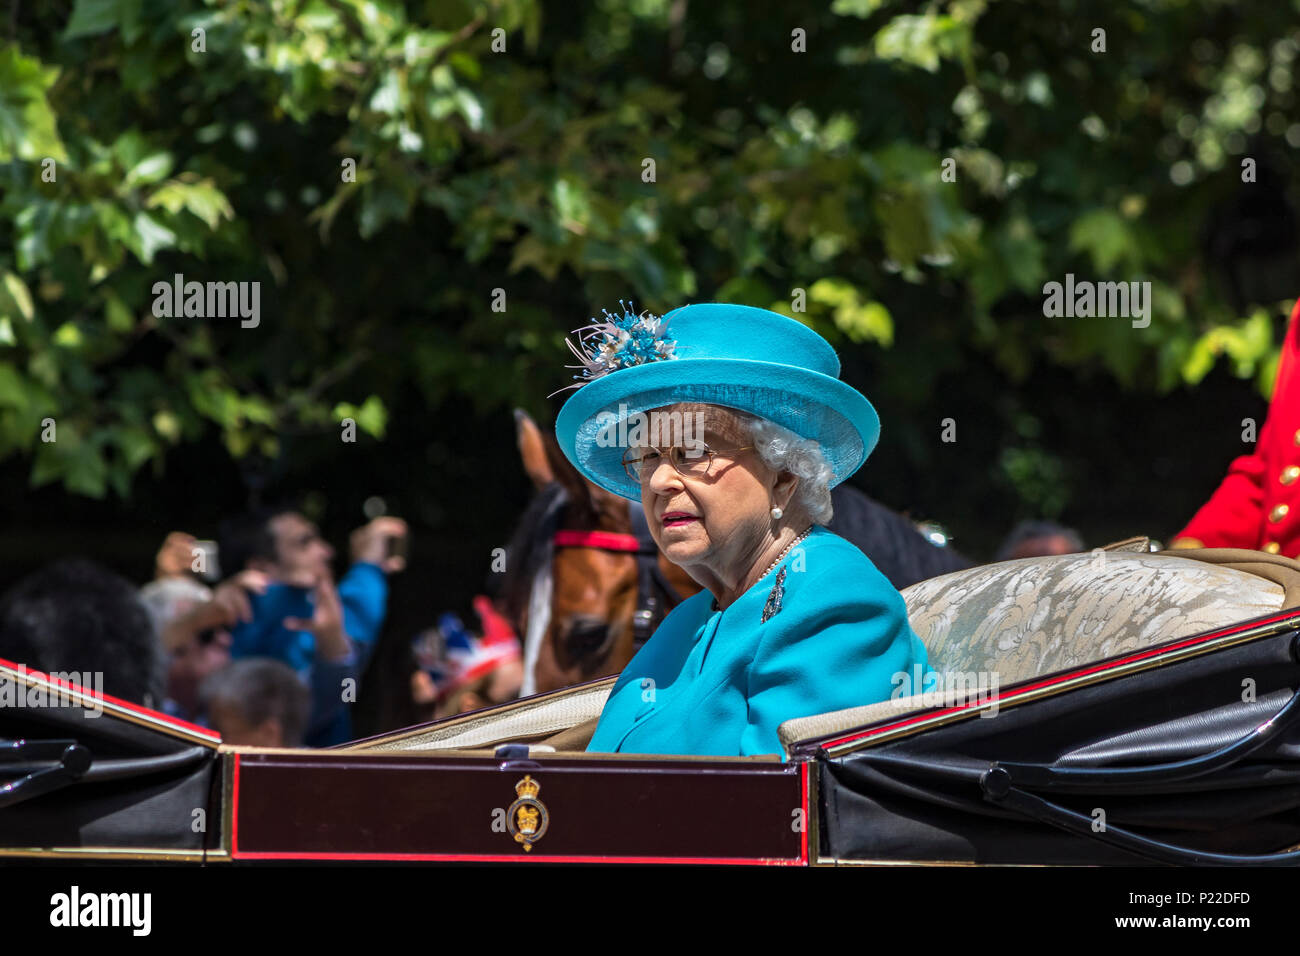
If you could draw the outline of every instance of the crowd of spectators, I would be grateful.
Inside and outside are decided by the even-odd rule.
[[[102,693],[214,729],[230,744],[276,747],[325,747],[353,740],[352,711],[362,676],[386,621],[389,577],[405,570],[408,528],[399,517],[377,517],[350,534],[348,568],[335,582],[334,550],[311,521],[290,506],[255,511],[223,524],[216,541],[202,541],[185,532],[169,533],[156,555],[154,579],[140,587],[98,563],[78,558],[60,560],[29,575],[0,596],[0,658],[36,671],[102,673]],[[514,698],[521,684],[519,644],[512,629],[484,596],[473,602],[484,633],[472,634],[451,614],[411,640],[412,679],[388,692],[409,693],[423,716],[433,718]]]

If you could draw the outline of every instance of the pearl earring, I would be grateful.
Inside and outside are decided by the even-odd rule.
[[[774,520],[779,520],[783,515],[783,510],[779,507],[773,507],[771,510],[771,515]]]

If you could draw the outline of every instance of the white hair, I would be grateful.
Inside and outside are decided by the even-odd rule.
[[[768,467],[779,472],[789,472],[798,478],[794,500],[816,524],[829,524],[833,514],[830,483],[834,478],[834,472],[825,457],[818,442],[801,437],[792,431],[766,419],[750,415],[743,415],[758,455]]]
[[[191,578],[176,577],[155,580],[145,585],[140,591],[140,596],[159,637],[170,622],[195,606],[210,601],[213,595],[213,590]]]

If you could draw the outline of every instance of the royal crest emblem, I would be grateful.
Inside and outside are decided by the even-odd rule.
[[[507,827],[516,842],[522,845],[525,852],[530,852],[533,844],[540,840],[547,830],[549,819],[547,808],[537,797],[541,785],[528,774],[514,785],[518,798],[507,810]]]

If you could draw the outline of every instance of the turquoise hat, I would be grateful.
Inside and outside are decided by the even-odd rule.
[[[568,345],[582,363],[579,384],[556,418],[556,433],[561,449],[574,466],[596,485],[625,498],[640,500],[640,486],[628,477],[621,461],[626,448],[610,441],[612,423],[659,407],[684,402],[708,403],[741,410],[773,422],[819,444],[834,474],[831,487],[848,478],[862,465],[879,440],[879,417],[864,395],[839,379],[840,362],[832,346],[812,329],[795,320],[767,310],[743,305],[711,303],[682,306],[660,318],[648,313],[636,315],[624,307],[623,313],[579,330],[580,339]]]

